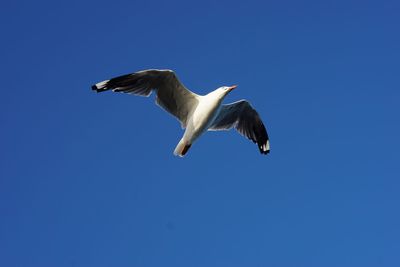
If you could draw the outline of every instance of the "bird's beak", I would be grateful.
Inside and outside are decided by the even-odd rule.
[[[234,85],[230,87],[229,87],[228,91],[229,89],[229,93],[230,92],[236,88],[237,86],[238,85]]]

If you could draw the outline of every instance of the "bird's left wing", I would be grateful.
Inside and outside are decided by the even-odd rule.
[[[170,70],[145,70],[134,73],[121,76],[95,84],[91,88],[97,92],[101,92],[109,90],[116,92],[128,93],[147,97],[150,96],[152,91],[156,91],[157,96],[156,101],[157,104],[173,115],[181,122],[183,128],[186,128],[187,120],[191,113],[196,107],[198,103],[198,95],[187,89],[179,80],[174,72]]]
[[[208,130],[214,131],[221,130],[230,130],[233,126],[241,134],[251,140],[255,143],[257,143],[259,149],[262,154],[266,154],[270,152],[269,138],[267,132],[263,123],[259,115],[256,110],[252,107],[248,101],[244,100],[241,100],[230,104],[222,105],[222,108],[216,119]]]

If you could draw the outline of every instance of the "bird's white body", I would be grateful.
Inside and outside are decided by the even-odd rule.
[[[156,103],[168,112],[175,116],[181,123],[182,127],[186,129],[180,141],[174,150],[174,154],[183,157],[194,142],[198,138],[207,130],[228,130],[234,127],[243,135],[250,139],[257,144],[259,149],[262,154],[267,154],[269,151],[269,141],[267,133],[263,124],[258,114],[246,100],[239,101],[225,105],[221,105],[222,101],[229,92],[233,90],[237,86],[223,86],[203,96],[193,93],[181,84],[172,70],[146,70],[118,77],[98,83],[92,86],[92,89],[98,92],[110,90],[117,92],[129,93],[144,96],[149,96],[154,89],[157,93]]]
[[[211,93],[204,96],[199,96],[198,99],[199,101],[197,106],[192,113],[187,125],[183,138],[189,142],[189,143],[193,143],[201,134],[208,130],[209,126],[211,126],[219,111],[222,99],[216,93],[211,92]]]

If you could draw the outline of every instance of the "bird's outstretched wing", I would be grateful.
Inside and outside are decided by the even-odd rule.
[[[109,90],[116,92],[128,93],[147,97],[151,95],[152,91],[156,91],[156,103],[177,118],[181,123],[183,128],[185,128],[187,123],[187,119],[198,104],[198,95],[187,89],[178,79],[174,72],[170,70],[145,70],[134,73],[121,76],[100,82],[92,86],[92,89],[97,92],[101,92]]]
[[[266,154],[270,152],[269,138],[267,132],[263,123],[259,115],[256,110],[252,107],[248,101],[244,100],[241,100],[230,104],[222,105],[222,108],[216,119],[208,130],[214,131],[221,130],[229,130],[234,127],[241,134],[251,140],[255,143],[257,143],[259,149],[262,154]]]

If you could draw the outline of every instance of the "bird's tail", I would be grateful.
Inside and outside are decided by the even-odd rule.
[[[184,156],[187,152],[191,146],[191,144],[187,142],[184,138],[182,138],[176,147],[174,151],[174,155],[182,157],[184,157]]]

